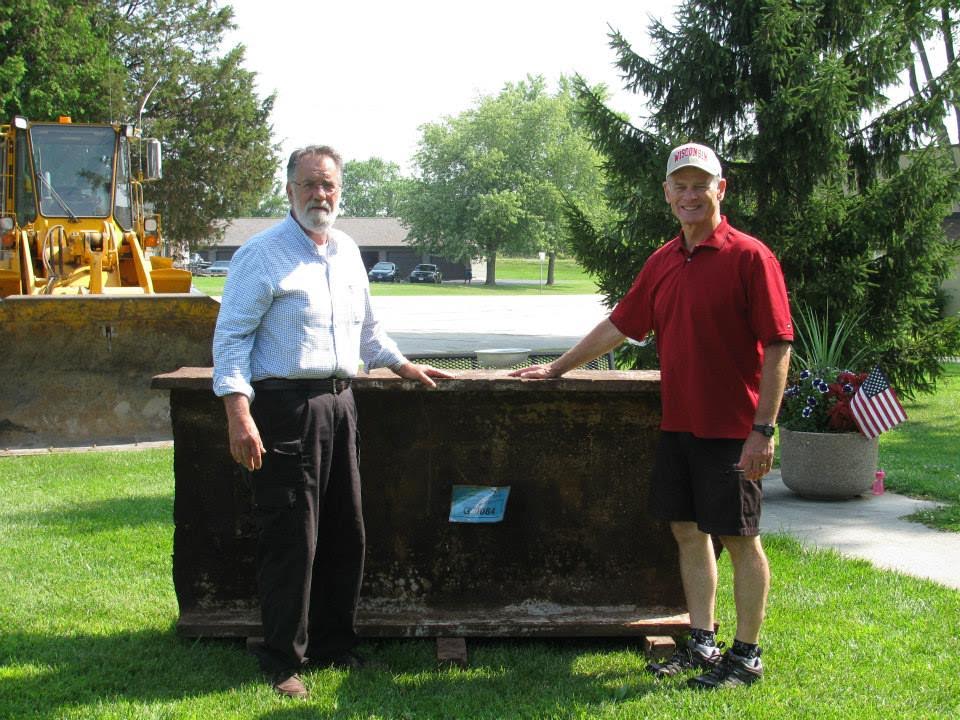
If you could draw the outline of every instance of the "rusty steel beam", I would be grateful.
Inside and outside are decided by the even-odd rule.
[[[506,371],[466,371],[431,391],[381,370],[354,381],[362,441],[361,459],[368,552],[358,623],[361,634],[372,637],[551,636],[670,636],[688,628],[675,547],[666,524],[652,521],[646,514],[648,481],[659,424],[659,375],[651,372],[582,371],[542,383],[508,378]],[[254,568],[255,527],[245,478],[229,456],[223,405],[210,391],[210,368],[185,368],[153,379],[153,387],[170,391],[176,478],[173,572],[180,613],[178,632],[190,636],[259,635]],[[463,524],[448,521],[454,485],[510,486],[510,493],[501,523]]]

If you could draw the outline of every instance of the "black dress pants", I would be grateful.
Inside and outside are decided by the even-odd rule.
[[[266,449],[262,469],[251,474],[254,506],[259,532],[256,566],[265,643],[258,652],[261,668],[268,673],[299,669],[305,658],[321,659],[335,657],[356,645],[355,616],[362,581],[365,546],[365,533],[362,514],[356,412],[352,391],[348,388],[339,394],[301,389],[257,391],[251,410]]]

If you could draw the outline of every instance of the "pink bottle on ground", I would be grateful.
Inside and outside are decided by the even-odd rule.
[[[872,493],[875,495],[879,495],[883,494],[885,490],[884,485],[885,473],[882,469],[878,469],[875,474],[875,478],[872,487]]]

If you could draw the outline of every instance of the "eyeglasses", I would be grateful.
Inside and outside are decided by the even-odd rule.
[[[310,194],[315,194],[318,189],[322,190],[325,195],[332,195],[339,191],[340,186],[334,183],[309,181],[302,182],[294,180],[290,183],[305,190]]]

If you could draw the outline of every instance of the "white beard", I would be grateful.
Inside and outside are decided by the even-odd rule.
[[[304,208],[301,213],[298,208],[297,218],[303,226],[312,231],[327,231],[333,226],[339,214],[339,203],[331,209],[329,203],[323,202],[324,208],[313,207],[308,209]]]

